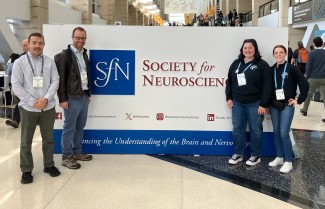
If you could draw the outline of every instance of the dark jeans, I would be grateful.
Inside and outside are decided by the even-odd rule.
[[[277,157],[284,158],[285,163],[286,162],[292,162],[292,145],[289,134],[292,121],[294,114],[294,107],[290,106],[285,106],[285,110],[279,110],[271,106],[270,108],[272,121],[274,138],[277,156]]]
[[[305,74],[306,64],[307,63],[298,63],[297,65],[298,69],[303,73],[301,74]]]
[[[250,134],[251,156],[260,156],[263,142],[262,138],[263,130],[262,119],[261,115],[258,115],[259,101],[254,102],[246,104],[240,103],[233,99],[232,117],[233,133],[232,133],[234,145],[234,153],[240,155],[244,155],[244,150],[246,146],[246,130],[247,122],[249,125]]]

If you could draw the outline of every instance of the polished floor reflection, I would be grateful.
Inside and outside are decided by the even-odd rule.
[[[283,175],[279,174],[278,169],[269,169],[267,164],[272,158],[263,158],[262,163],[252,170],[241,164],[237,166],[228,166],[227,161],[228,157],[222,156],[181,156],[177,155],[169,156],[155,155],[151,156],[143,155],[94,155],[94,160],[89,162],[82,162],[81,169],[71,170],[61,166],[61,155],[55,155],[55,162],[62,173],[60,177],[53,178],[43,172],[42,161],[41,140],[39,132],[36,133],[33,148],[34,161],[35,167],[33,171],[34,183],[25,186],[20,183],[19,155],[20,129],[14,129],[5,125],[4,118],[11,116],[11,108],[0,108],[0,131],[0,209],[33,208],[37,209],[46,208],[64,208],[153,209],[157,208],[168,209],[207,209],[244,208],[248,209],[301,208],[325,208],[325,142],[324,138],[325,124],[320,121],[324,110],[323,104],[312,102],[307,118],[300,115],[297,108],[293,125],[295,138],[301,154],[301,158],[294,160],[294,169],[291,173]]]

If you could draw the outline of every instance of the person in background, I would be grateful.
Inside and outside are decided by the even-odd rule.
[[[293,51],[289,44],[289,41],[288,43],[288,53],[287,60],[290,64],[292,59],[293,53]]]
[[[306,65],[308,58],[308,50],[304,48],[303,42],[301,41],[300,41],[297,43],[298,47],[294,52],[292,56],[291,63],[292,64],[296,65],[300,71],[304,74],[305,74]],[[307,57],[306,59],[303,57]]]
[[[20,168],[23,173],[21,179],[22,184],[33,183],[32,169],[34,168],[32,152],[32,143],[36,127],[39,125],[42,139],[43,162],[44,168],[43,172],[47,173],[52,177],[60,176],[60,172],[54,165],[54,159],[53,161],[54,149],[53,130],[55,119],[55,107],[56,103],[54,97],[59,85],[59,75],[55,64],[53,60],[43,54],[43,50],[45,43],[43,35],[39,33],[33,33],[29,35],[28,41],[30,51],[16,60],[13,67],[12,80],[12,85],[14,93],[20,98],[19,106],[21,117],[21,133],[20,156]]]
[[[5,73],[6,71],[6,75],[8,75],[11,79],[13,65],[16,59],[17,60],[20,56],[21,55],[14,53],[12,53],[10,57],[11,63],[8,64]]]
[[[313,42],[315,49],[314,51],[310,52],[309,57],[306,68],[306,77],[308,80],[310,86],[309,90],[308,95],[304,103],[303,108],[299,111],[303,114],[301,115],[307,116],[307,112],[310,104],[311,99],[313,96],[317,88],[318,88],[323,98],[323,102],[325,107],[325,52],[322,47],[323,43],[323,42],[322,38],[318,37],[317,37],[313,39]],[[325,122],[325,118],[323,118],[321,122]]]
[[[14,109],[13,118],[5,121],[6,125],[10,126],[14,128],[18,128],[19,126],[20,121],[21,117],[20,119],[20,114],[18,105],[19,101],[18,101]],[[23,52],[18,56],[22,56],[25,55],[28,51],[29,50],[28,39],[24,39],[21,44]]]
[[[87,37],[86,31],[81,27],[76,27],[72,33],[72,44],[67,46],[69,47],[55,56],[55,60],[60,77],[60,83],[58,91],[59,105],[64,109],[64,122],[61,141],[62,155],[62,165],[70,169],[77,169],[82,166],[76,161],[88,161],[92,160],[93,156],[82,152],[83,131],[87,121],[88,107],[91,95],[90,82],[90,66],[87,51],[84,47]]]
[[[310,52],[314,50],[315,49],[314,45],[311,45],[310,48]]]
[[[21,44],[22,46],[22,48],[23,52],[19,55],[21,56],[27,53],[29,49],[28,39],[24,39]]]
[[[290,129],[294,114],[296,105],[302,103],[306,99],[309,85],[304,75],[291,64],[286,61],[287,51],[283,45],[278,45],[273,48],[273,53],[276,63],[270,68],[273,73],[272,96],[270,104],[270,109],[276,152],[276,158],[268,164],[271,167],[275,167],[281,164],[280,173],[289,173],[292,169],[292,156],[293,148],[290,136]],[[296,96],[297,84],[301,92],[296,100]]]
[[[250,131],[251,157],[246,162],[247,165],[254,166],[261,162],[260,156],[263,142],[262,138],[263,130],[262,121],[263,121],[267,106],[271,96],[271,87],[272,83],[270,67],[267,62],[262,59],[255,39],[246,39],[242,44],[238,58],[230,66],[228,74],[228,79],[226,83],[226,98],[228,106],[232,111],[232,116],[234,151],[234,153],[227,163],[234,165],[242,161],[243,161],[244,150],[246,146],[246,125],[248,121]]]

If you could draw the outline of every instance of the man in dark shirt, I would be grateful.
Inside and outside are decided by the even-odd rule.
[[[324,60],[325,54],[325,50],[321,47],[323,46],[323,42],[322,38],[318,37],[317,37],[313,39],[315,50],[309,53],[308,60],[306,67],[306,77],[308,80],[310,86],[307,98],[304,103],[304,104],[303,108],[299,111],[305,116],[306,116],[311,99],[314,94],[315,90],[318,88],[320,91],[323,98],[323,102],[325,102],[325,58]],[[322,121],[325,122],[325,120],[323,117]]]

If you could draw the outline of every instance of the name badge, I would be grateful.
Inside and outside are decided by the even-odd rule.
[[[33,76],[33,87],[36,88],[42,88],[43,86],[43,77],[41,76]]]
[[[241,74],[237,74],[238,87],[239,86],[241,86],[246,85],[246,81],[245,74],[243,73],[239,73]]]
[[[285,99],[284,90],[282,89],[277,89],[276,92],[276,96],[277,100],[284,100]]]
[[[86,71],[82,71],[81,73],[81,77],[82,89],[87,89],[88,87],[88,83],[87,72]]]

